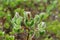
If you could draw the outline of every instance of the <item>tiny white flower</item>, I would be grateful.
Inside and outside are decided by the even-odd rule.
[[[42,27],[46,27],[46,23],[44,22],[42,22],[41,25]]]
[[[57,14],[55,17],[56,18],[58,18]]]
[[[45,14],[45,12],[41,12],[40,14]]]
[[[29,11],[25,11],[24,14],[25,19],[27,17],[28,19],[28,16],[31,17],[31,12]]]
[[[15,14],[16,17],[19,17],[19,13],[17,11]]]
[[[42,25],[46,24],[44,23],[46,22],[42,22]]]
[[[26,14],[31,14],[31,12],[30,11],[26,11]]]

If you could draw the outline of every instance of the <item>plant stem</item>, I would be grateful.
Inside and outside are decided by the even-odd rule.
[[[29,30],[28,28],[28,33],[27,40],[29,40]]]

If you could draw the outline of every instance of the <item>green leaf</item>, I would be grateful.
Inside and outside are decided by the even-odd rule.
[[[48,18],[49,14],[45,13],[41,13],[39,14],[40,20],[44,20]]]
[[[25,25],[28,27],[30,27],[34,25],[34,20],[32,18],[29,22],[26,18],[25,23]]]
[[[54,1],[49,5],[47,7],[46,12],[48,13],[52,10],[56,8],[57,1],[56,0]]]
[[[10,5],[11,7],[15,7],[16,5],[16,3],[15,2],[11,2]]]
[[[4,26],[7,30],[10,26],[8,22],[5,22]]]
[[[24,9],[18,8],[14,11],[17,12],[19,13],[19,15],[24,16]]]
[[[34,2],[38,2],[37,3],[41,1],[42,0],[37,0]]]
[[[16,19],[16,24],[21,25],[22,19],[22,17],[18,17],[20,18]]]
[[[0,30],[0,37],[3,37],[4,36],[4,32]]]
[[[43,0],[43,2],[47,3],[48,0]]]
[[[3,10],[3,6],[0,6],[0,10]]]
[[[6,35],[5,38],[5,40],[14,40],[14,36],[12,36]]]
[[[11,14],[7,14],[6,17],[7,21],[11,20],[12,16],[11,18]]]
[[[6,14],[2,11],[0,11],[0,18],[4,17],[5,15]]]
[[[40,32],[40,35],[42,35],[46,32],[42,31],[44,32]]]
[[[39,15],[35,15],[34,19],[34,23],[39,23],[40,19]]]

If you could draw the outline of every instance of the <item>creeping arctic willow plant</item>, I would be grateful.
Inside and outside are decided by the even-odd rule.
[[[24,32],[26,30],[27,34],[28,32],[27,40],[32,40],[32,39],[34,36],[39,37],[39,35],[43,35],[45,31],[46,23],[42,21],[42,20],[47,18],[48,16],[45,15],[45,13],[41,13],[38,15],[36,15],[33,19],[31,13],[29,12],[24,12],[24,16],[23,17],[18,14],[20,13],[16,12],[14,17],[13,17],[12,21],[11,21],[13,26],[12,30],[12,34],[13,33],[17,34],[15,33],[21,33],[22,30]],[[27,29],[26,28],[24,31],[24,27],[23,30],[21,25],[22,23],[22,20],[24,24]],[[42,18],[43,19],[41,19],[41,18]]]

